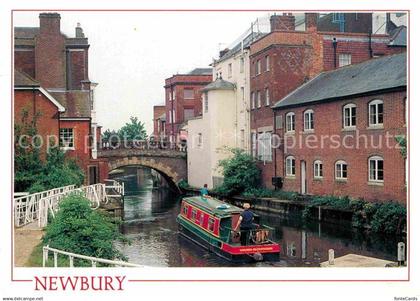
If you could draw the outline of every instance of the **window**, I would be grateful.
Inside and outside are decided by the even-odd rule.
[[[322,161],[318,160],[314,161],[314,178],[322,178],[323,176],[323,166]]]
[[[185,88],[183,91],[184,95],[184,99],[194,99],[194,90],[189,88]]]
[[[251,109],[255,109],[254,93],[255,92],[251,92],[251,98],[250,96],[251,105]]]
[[[194,220],[196,219],[197,215],[197,210],[196,209],[192,209],[191,219]]]
[[[354,104],[348,104],[343,107],[343,128],[351,128],[356,127],[356,105]]]
[[[74,129],[72,128],[60,128],[60,147],[65,148],[74,148]]]
[[[295,130],[295,114],[293,112],[289,112],[291,113],[286,114],[286,132],[294,132]]]
[[[215,221],[213,218],[209,218],[208,221],[208,230],[212,232],[214,231],[214,227]]]
[[[275,117],[275,121],[276,129],[282,129],[283,127],[283,121],[282,117],[283,117],[282,115],[278,115]]]
[[[194,117],[195,116],[194,111],[194,109],[184,109],[184,120],[188,120]]]
[[[168,114],[168,117],[169,123],[175,123],[175,110],[170,110]]]
[[[202,225],[203,225],[204,221],[204,214],[202,213],[200,213],[199,220],[199,224]]]
[[[258,92],[257,90],[256,95],[257,101],[256,99],[257,107],[260,108],[261,106],[261,94],[259,90]]]
[[[289,156],[287,157],[286,158],[286,176],[293,177],[295,176],[295,158],[293,156]]]
[[[314,128],[314,111],[310,109],[304,112],[304,130],[306,131],[315,129]]]
[[[268,106],[270,105],[270,101],[269,90],[267,87],[265,90],[265,105]]]
[[[202,146],[202,133],[198,133],[198,141],[197,146],[200,147]]]
[[[257,145],[257,135],[254,131],[252,134],[251,132],[251,140],[252,146],[251,144],[252,151],[252,155],[255,159],[256,155]]]
[[[183,210],[183,215],[186,216],[187,216],[188,212],[188,207],[184,205]]]
[[[351,63],[351,54],[339,54],[339,67],[344,67],[342,66],[350,65]]]
[[[267,55],[265,58],[265,71],[269,71],[270,69],[270,57]]]
[[[241,89],[241,99],[244,100],[245,100],[245,92],[244,87],[239,88]]]
[[[259,75],[261,72],[261,61],[259,60],[257,60],[255,67],[255,75]]]
[[[383,125],[383,101],[381,100],[374,100],[369,103],[369,126],[379,126]]]
[[[374,156],[369,158],[368,162],[369,174],[369,181],[374,182],[383,182],[384,178],[384,173],[383,158],[379,156]]]
[[[204,95],[204,112],[207,113],[208,111],[208,92],[205,92]]]
[[[347,163],[344,161],[337,161],[335,165],[335,178],[338,180],[346,180],[347,178]]]
[[[244,71],[244,59],[242,56],[240,59],[240,73],[243,73]]]
[[[229,63],[228,66],[228,76],[229,78],[232,77],[232,63]]]
[[[263,132],[258,134],[258,159],[265,162],[271,162],[272,160],[272,156],[271,137],[271,132]]]

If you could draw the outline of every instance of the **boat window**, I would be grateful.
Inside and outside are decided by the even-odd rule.
[[[195,220],[197,215],[197,211],[198,210],[194,209],[193,208],[192,213],[191,219],[194,220]]]
[[[215,222],[213,218],[209,218],[208,223],[208,227],[209,231],[213,232],[214,230],[214,222]]]
[[[201,226],[202,225],[204,224],[204,214],[200,214],[199,222]]]
[[[183,209],[183,213],[186,217],[188,212],[188,207],[184,204]]]

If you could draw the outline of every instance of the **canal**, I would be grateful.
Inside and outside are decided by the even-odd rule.
[[[264,212],[255,212],[260,216],[263,223],[275,228],[275,239],[281,246],[281,261],[273,263],[262,262],[247,264],[233,264],[198,246],[178,234],[177,229],[176,217],[179,213],[181,197],[171,191],[164,179],[149,169],[127,167],[111,177],[125,182],[126,194],[124,201],[124,221],[121,227],[121,232],[131,240],[131,244],[118,244],[118,248],[128,257],[129,262],[148,266],[171,267],[213,267],[240,266],[293,266],[297,267],[308,266],[319,266],[319,263],[328,260],[328,249],[334,249],[336,257],[342,256],[350,253],[397,261],[397,242],[406,240],[402,238],[369,234],[349,228],[340,228],[336,225],[316,222],[310,223],[305,223],[298,217],[286,217]]]

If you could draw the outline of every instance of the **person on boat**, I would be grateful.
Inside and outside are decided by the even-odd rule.
[[[250,233],[250,231],[254,229],[255,227],[253,223],[254,218],[254,214],[253,213],[250,209],[250,204],[248,203],[244,203],[243,206],[244,210],[241,214],[239,218],[236,226],[234,230],[235,231],[237,231],[240,226],[241,236],[240,234],[241,245],[247,245],[249,241]]]
[[[203,188],[201,188],[200,193],[201,196],[204,197],[208,197],[209,193],[207,187],[209,186],[206,184],[205,183]]]

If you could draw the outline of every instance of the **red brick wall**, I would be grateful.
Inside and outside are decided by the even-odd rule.
[[[70,51],[69,55],[70,59],[70,69],[68,72],[70,76],[70,89],[80,90],[82,88],[81,85],[81,81],[87,79],[86,75],[87,73],[85,69],[87,65],[86,59],[87,55],[87,50],[79,50],[75,51]]]
[[[28,121],[32,121],[34,114],[41,114],[41,115],[37,122],[37,133],[42,136],[42,140],[45,142],[42,148],[43,155],[45,155],[47,147],[48,136],[58,137],[59,134],[58,129],[59,128],[58,111],[57,107],[47,98],[40,92],[36,90],[33,91],[29,90],[15,90],[14,95],[14,120],[15,124],[22,124],[22,117],[23,111],[28,111]]]
[[[33,78],[35,78],[35,52],[33,48],[31,49],[19,50],[15,50],[14,53],[14,60],[15,64],[14,65],[15,69],[21,70],[22,71]]]
[[[289,109],[278,110],[276,114],[283,114],[283,121],[287,112],[295,112],[295,132],[294,137],[298,140],[309,136],[320,141],[322,136],[328,137],[335,136],[336,141],[341,141],[348,134],[355,138],[347,138],[346,143],[350,144],[357,139],[357,131],[342,131],[342,109],[345,104],[352,103],[357,105],[357,118],[356,123],[359,137],[365,135],[368,139],[368,148],[364,147],[364,138],[360,138],[360,148],[347,148],[343,147],[333,148],[336,143],[324,137],[324,148],[315,147],[313,142],[305,147],[305,143],[286,150],[282,147],[277,150],[277,176],[285,177],[284,162],[286,156],[293,155],[296,160],[296,179],[285,178],[283,189],[289,191],[301,191],[301,174],[300,167],[301,161],[306,161],[307,188],[308,194],[323,195],[338,195],[364,198],[368,200],[397,200],[402,202],[406,201],[405,176],[405,163],[399,149],[395,149],[396,141],[393,137],[388,140],[392,148],[386,147],[385,133],[392,135],[406,135],[405,118],[405,102],[406,92],[394,92],[379,95],[359,97],[357,98]],[[384,186],[368,185],[368,157],[378,155],[384,158]],[[384,103],[384,129],[368,129],[368,103],[374,99],[382,99]],[[348,178],[346,182],[336,182],[334,173],[336,160],[345,160],[348,165]],[[303,134],[303,112],[310,108],[314,110],[314,132],[310,134]],[[323,164],[323,180],[316,180],[313,176],[313,164],[314,160],[321,160]],[[382,147],[377,147],[381,135],[383,142]],[[284,138],[284,129],[276,132]],[[291,147],[291,141],[289,137],[286,143]]]
[[[154,128],[153,133],[154,136],[158,136],[160,134],[158,131],[158,122],[159,122],[158,118],[165,113],[166,113],[166,108],[163,104],[162,106],[154,106],[153,109],[153,124]],[[163,128],[159,129],[162,130],[162,129]]]

